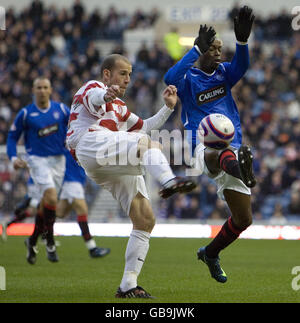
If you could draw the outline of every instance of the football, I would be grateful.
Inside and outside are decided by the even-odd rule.
[[[217,114],[211,114],[202,119],[199,125],[198,132],[201,142],[207,147],[219,150],[225,148],[229,146],[234,137],[235,131],[234,126],[230,119],[224,115],[216,113]]]

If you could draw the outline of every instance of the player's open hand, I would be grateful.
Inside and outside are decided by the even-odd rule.
[[[17,170],[23,168],[28,168],[27,163],[23,160],[19,158],[15,159],[13,162],[13,166],[15,170]]]
[[[174,85],[170,85],[164,90],[163,95],[163,96],[165,103],[170,109],[174,109],[175,106],[177,102],[177,89]]]
[[[105,93],[104,98],[105,102],[110,102],[117,98],[119,96],[120,92],[120,87],[117,85],[111,85],[108,89],[107,87],[106,94]]]
[[[234,30],[236,37],[237,41],[243,42],[247,42],[250,35],[253,23],[255,17],[252,12],[252,9],[247,6],[244,6],[244,7],[240,9],[238,14],[239,15],[234,18]]]
[[[204,27],[203,25],[200,25],[199,33],[197,38],[195,39],[194,44],[195,46],[196,44],[198,48],[201,52],[203,54],[207,51],[215,39],[215,38],[216,33],[213,27],[210,27],[208,28],[205,23]]]

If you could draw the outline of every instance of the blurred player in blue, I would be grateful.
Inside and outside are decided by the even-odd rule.
[[[235,54],[231,62],[221,62],[222,41],[215,38],[215,30],[211,27],[201,25],[198,36],[195,40],[193,48],[165,74],[165,83],[177,86],[178,94],[182,104],[182,121],[187,132],[192,154],[192,164],[200,173],[204,173],[214,179],[218,187],[218,197],[225,199],[231,211],[231,215],[225,223],[215,238],[205,247],[200,248],[197,253],[198,257],[207,265],[213,278],[219,282],[223,283],[227,282],[227,277],[219,263],[219,252],[225,248],[239,237],[240,233],[244,231],[252,222],[251,201],[251,189],[256,183],[252,168],[252,156],[250,148],[242,145],[242,136],[239,112],[231,94],[231,88],[240,80],[247,70],[249,63],[248,39],[250,35],[254,18],[252,10],[245,5],[234,19],[234,30],[237,42]],[[229,148],[222,150],[217,150],[204,147],[197,135],[199,124],[203,118],[212,113],[220,113],[228,117],[232,122],[235,128],[235,136]],[[193,66],[197,61],[199,68]]]
[[[57,194],[61,187],[64,176],[65,168],[65,142],[66,132],[69,116],[69,108],[62,103],[56,102],[50,100],[52,89],[50,80],[44,77],[37,77],[33,83],[33,91],[34,99],[32,103],[21,109],[13,123],[8,134],[7,143],[7,153],[13,164],[15,170],[22,168],[28,168],[35,185],[37,186],[42,196],[40,207],[35,219],[35,226],[34,231],[30,237],[25,241],[27,249],[27,260],[30,264],[34,264],[36,260],[36,244],[39,235],[45,231],[45,235],[47,242],[47,256],[49,261],[54,262],[58,262],[53,232],[53,226],[56,218]],[[26,151],[26,155],[23,160],[17,157],[17,144],[22,134],[24,135],[24,142]]]
[[[57,217],[62,218],[66,217],[73,209],[77,216],[77,221],[81,230],[82,236],[85,242],[86,246],[89,251],[91,257],[95,258],[102,257],[110,253],[110,248],[101,248],[96,246],[96,243],[90,233],[88,223],[88,207],[85,199],[84,192],[84,187],[86,180],[86,175],[84,169],[80,167],[68,151],[66,153],[66,170],[63,184],[62,189],[59,196],[59,200],[57,210]]]

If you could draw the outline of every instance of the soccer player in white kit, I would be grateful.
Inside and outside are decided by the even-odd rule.
[[[189,192],[197,186],[192,180],[175,176],[166,158],[162,152],[160,143],[152,141],[147,134],[154,129],[159,129],[172,113],[177,101],[177,91],[175,86],[168,86],[163,93],[165,104],[155,115],[148,119],[143,120],[127,109],[125,102],[118,97],[123,97],[129,84],[132,71],[132,66],[126,57],[116,54],[112,54],[103,60],[101,67],[101,81],[89,81],[80,88],[75,95],[72,103],[67,136],[67,144],[71,152],[85,170],[86,174],[98,184],[111,192],[115,199],[119,201],[123,209],[129,216],[133,224],[133,228],[128,241],[125,256],[125,267],[122,280],[115,296],[119,298],[133,297],[146,298],[153,297],[137,284],[137,279],[148,252],[150,235],[155,224],[155,218],[150,203],[143,176],[145,170],[149,172],[163,187],[160,193],[161,197],[166,198],[177,192]]]

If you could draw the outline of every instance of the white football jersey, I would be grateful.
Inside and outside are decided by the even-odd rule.
[[[143,126],[143,120],[133,113],[129,111],[124,101],[118,98],[106,104],[103,98],[106,92],[107,86],[101,82],[92,80],[83,85],[77,92],[74,97],[71,107],[67,136],[67,144],[70,149],[75,149],[81,137],[88,131],[99,131],[103,130],[118,131],[128,131],[128,132],[141,130]],[[97,106],[92,103],[96,101],[102,103]],[[97,97],[97,101],[93,99]]]

